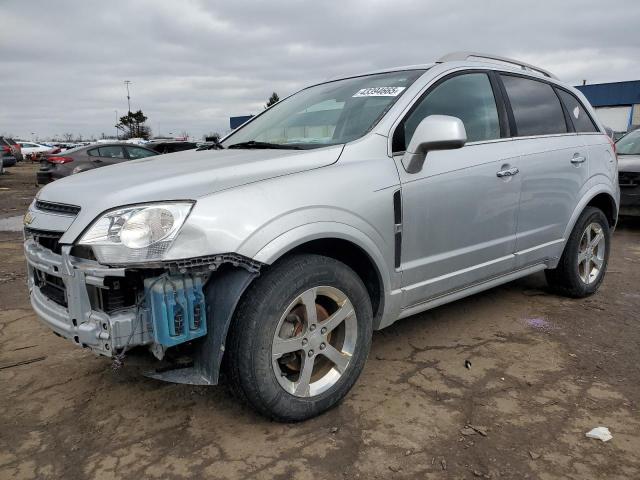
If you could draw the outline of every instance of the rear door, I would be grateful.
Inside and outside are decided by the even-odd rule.
[[[556,88],[558,95],[562,101],[568,114],[569,119],[580,139],[581,143],[587,154],[589,179],[607,177],[614,185],[617,181],[616,162],[611,150],[611,143],[608,136],[598,130],[598,128],[587,110],[575,94],[567,90],[560,88]]]
[[[520,192],[520,179],[518,175],[500,175],[504,171],[516,168],[518,158],[513,156],[511,142],[505,140],[506,114],[502,104],[495,97],[501,95],[497,81],[487,71],[460,72],[443,79],[430,88],[395,129],[393,140],[394,155],[401,179],[402,213],[402,237],[400,263],[397,267],[402,270],[405,309],[445,293],[468,286],[511,271],[514,267],[515,259],[514,255],[517,211]],[[465,125],[468,141],[462,149],[429,152],[422,171],[412,174],[407,173],[402,165],[402,152],[422,118],[435,114],[450,115],[460,118]]]
[[[128,159],[122,145],[110,145],[106,146],[101,146],[88,150],[87,154],[90,156],[96,167],[116,164],[128,160]]]
[[[589,152],[583,141],[575,132],[566,110],[553,86],[545,81],[515,74],[500,74],[510,107],[510,118],[521,156],[519,164],[522,185],[518,221],[516,248],[517,266],[521,267],[561,256],[564,241],[564,231],[579,200],[581,191],[589,176]]]

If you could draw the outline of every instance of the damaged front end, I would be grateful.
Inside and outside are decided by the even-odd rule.
[[[262,264],[235,254],[214,255],[183,260],[109,267],[96,259],[91,248],[83,245],[65,245],[58,243],[63,232],[26,227],[24,249],[28,267],[28,282],[32,306],[40,319],[57,334],[99,354],[113,359],[116,365],[121,363],[125,353],[133,347],[145,347],[159,360],[165,359],[172,350],[180,350],[183,361],[149,373],[152,377],[172,382],[208,385],[217,384],[227,330],[236,305],[243,292],[260,270]]]

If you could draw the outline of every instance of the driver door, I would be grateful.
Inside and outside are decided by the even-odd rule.
[[[517,170],[518,160],[511,142],[499,139],[506,136],[506,117],[499,109],[489,73],[480,71],[456,73],[435,84],[414,106],[396,129],[394,136],[394,150],[407,144],[420,121],[427,116],[437,114],[455,116],[463,121],[467,134],[467,144],[461,149],[429,152],[421,172],[408,174],[401,163],[402,155],[394,155],[400,173],[402,200],[402,242],[400,267],[403,279],[403,307],[408,308],[439,296],[509,272],[515,268],[516,225],[521,184],[518,174],[503,176],[501,172]]]

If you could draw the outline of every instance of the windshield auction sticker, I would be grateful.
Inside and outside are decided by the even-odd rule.
[[[365,88],[358,91],[353,97],[394,97],[400,94],[406,87],[373,87],[371,88]]]

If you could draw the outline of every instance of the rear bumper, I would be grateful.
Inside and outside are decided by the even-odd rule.
[[[59,255],[41,246],[32,239],[26,239],[24,246],[24,251],[28,266],[28,282],[31,304],[39,319],[43,323],[57,334],[71,340],[77,345],[88,348],[98,354],[111,357],[114,351],[124,347],[134,329],[129,346],[152,344],[153,338],[144,312],[137,312],[133,307],[110,315],[92,309],[87,285],[104,286],[105,277],[124,277],[124,269],[106,267],[94,262],[69,256],[70,247],[66,246]],[[67,299],[66,306],[56,302],[43,293],[36,279],[37,272],[61,279],[65,287]]]

